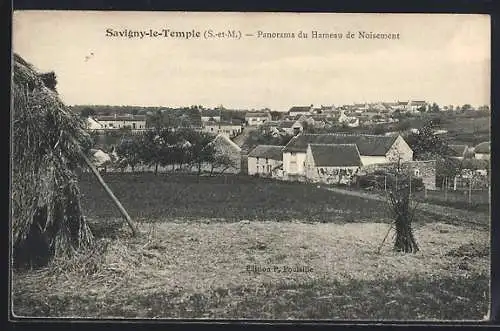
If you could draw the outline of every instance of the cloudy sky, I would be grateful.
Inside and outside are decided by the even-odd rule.
[[[399,14],[334,14],[215,13],[19,11],[13,14],[13,50],[42,71],[55,71],[58,78],[58,91],[68,105],[87,104],[173,106],[200,104],[206,106],[223,105],[228,108],[270,108],[274,110],[286,110],[293,105],[326,105],[359,102],[423,99],[444,105],[469,103],[475,105],[490,104],[490,17],[483,15]],[[238,30],[243,33],[272,32],[308,32],[309,39],[267,39],[246,36],[239,40],[217,39],[127,38],[106,37],[106,29],[123,30],[169,29],[179,31],[217,31]],[[375,40],[345,39],[346,32],[400,33],[399,40]],[[342,39],[311,39],[312,30],[345,34]]]

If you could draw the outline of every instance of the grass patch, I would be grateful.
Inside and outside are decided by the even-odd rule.
[[[192,175],[178,175],[143,173],[138,174],[122,173],[109,173],[102,176],[129,213],[134,219],[163,220],[179,218],[193,220],[201,218],[216,219],[229,221],[250,220],[286,221],[297,219],[306,222],[333,222],[340,223],[356,221],[369,221],[386,216],[386,212],[376,201],[324,191],[312,185],[235,175],[198,178]],[[102,188],[90,174],[82,174],[80,180],[80,188],[83,195],[82,204],[89,218],[107,218],[120,217],[119,213]]]

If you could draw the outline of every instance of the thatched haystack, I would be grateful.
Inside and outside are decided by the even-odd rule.
[[[26,265],[39,266],[47,263],[52,256],[70,255],[78,249],[91,244],[93,238],[82,214],[76,172],[82,161],[80,150],[89,148],[90,137],[84,130],[83,122],[63,104],[55,91],[54,76],[51,83],[47,83],[48,74],[41,74],[19,56],[14,54],[12,91],[13,95],[12,124],[12,235],[14,266]]]

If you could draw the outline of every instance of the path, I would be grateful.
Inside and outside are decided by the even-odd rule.
[[[440,217],[445,217],[447,222],[458,224],[468,223],[469,224],[481,227],[490,227],[490,216],[486,214],[460,209],[428,203],[420,202],[418,208],[420,211]],[[379,201],[386,201],[385,197],[376,194],[358,191],[345,190],[345,189],[329,187],[323,187],[324,189],[341,194],[349,195]]]

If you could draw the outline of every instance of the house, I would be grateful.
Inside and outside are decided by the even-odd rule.
[[[308,115],[312,114],[313,106],[314,105],[309,105],[311,106],[295,106],[291,107],[288,113],[291,116],[304,115]]]
[[[413,159],[413,152],[401,135],[393,136],[371,135],[347,134],[306,134],[302,133],[292,138],[288,143],[283,150],[283,164],[285,176],[304,175],[304,167],[307,148],[308,144],[356,144],[359,151],[363,167],[375,164],[380,164],[409,161]]]
[[[203,123],[202,131],[217,134],[221,134],[225,135],[230,138],[232,138],[240,134],[243,129],[242,125],[230,122],[222,121],[209,121]]]
[[[491,144],[488,140],[488,142],[483,142],[474,147],[474,154],[476,159],[489,160],[490,160],[490,154]]]
[[[468,146],[466,145],[448,145],[448,151],[447,156],[461,160],[463,160],[468,150]]]
[[[427,111],[429,106],[427,102],[425,101],[416,101],[413,100],[409,101],[406,109],[413,112],[420,111]]]
[[[220,122],[221,120],[221,110],[217,109],[202,109],[200,113],[201,115],[201,120],[202,122],[213,121]]]
[[[133,130],[142,130],[146,128],[146,115],[130,115],[132,114],[120,115],[115,114],[111,116],[97,116],[93,119],[98,122],[102,125],[102,129],[107,130],[112,130],[125,128],[129,128]]]
[[[284,121],[280,122],[278,129],[281,130],[290,135],[295,135],[303,131],[303,126],[301,122],[297,120],[298,121]]]
[[[271,114],[268,112],[247,112],[245,116],[245,120],[248,126],[257,126],[266,123],[267,121],[271,121]]]
[[[326,183],[331,184],[351,184],[354,175],[358,173],[362,165],[360,154],[356,144],[339,144],[335,145],[325,144],[308,144],[305,160],[305,176],[309,181]]]
[[[283,154],[282,150],[285,146],[269,145],[257,145],[248,155],[248,174],[251,175],[259,174],[257,175],[272,176],[281,177],[282,173],[282,167],[283,163],[282,158]]]

